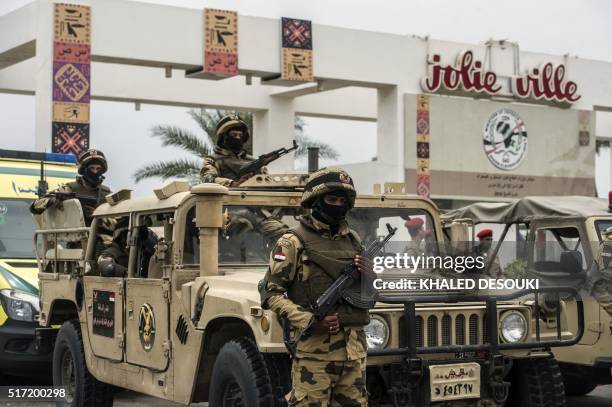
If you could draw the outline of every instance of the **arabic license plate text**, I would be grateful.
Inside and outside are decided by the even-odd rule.
[[[471,362],[473,363],[465,363],[442,365],[435,365],[429,366],[430,374],[430,380],[431,402],[437,401],[463,399],[466,398],[480,398],[480,364]]]

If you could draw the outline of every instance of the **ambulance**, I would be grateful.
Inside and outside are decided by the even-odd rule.
[[[77,159],[72,155],[4,150],[0,149],[0,375],[46,375],[50,373],[51,354],[38,352],[35,345],[35,330],[38,326],[39,301],[38,272],[33,245],[33,236],[36,229],[36,223],[29,210],[30,203],[38,197],[39,191],[43,194],[48,190],[56,189],[61,184],[73,181],[77,172]]]

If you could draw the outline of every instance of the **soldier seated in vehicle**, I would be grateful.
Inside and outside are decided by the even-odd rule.
[[[104,199],[111,191],[103,182],[105,178],[103,174],[107,172],[108,166],[105,156],[100,150],[90,149],[81,154],[78,159],[79,161],[78,174],[75,181],[62,185],[56,190],[51,192],[68,193],[75,193],[75,198],[80,201],[84,216],[85,224],[89,226],[92,220],[92,215],[97,206],[104,203]],[[30,207],[30,211],[36,215],[43,213],[47,208],[61,205],[62,199],[56,196],[47,196],[35,200]]]
[[[255,160],[253,156],[248,155],[244,147],[250,136],[247,124],[236,115],[229,115],[222,118],[218,123],[216,129],[217,144],[212,154],[204,158],[203,168],[201,170],[200,175],[202,182],[209,183],[217,183],[229,187],[235,187],[239,185],[254,174],[248,174],[242,177],[238,176],[239,171],[242,166]],[[267,171],[264,166],[260,173],[266,173]]]
[[[97,260],[97,267],[100,274],[105,277],[123,277],[127,275],[128,262],[129,258],[129,252],[127,244],[127,238],[129,223],[129,217],[122,217],[116,224],[113,233],[112,243],[102,251]]]
[[[488,269],[488,275],[493,278],[498,278],[502,276],[502,269],[497,255],[493,257],[493,250],[492,246],[493,238],[493,231],[490,229],[484,229],[477,233],[477,236],[479,240],[479,244],[476,249],[478,256],[483,256],[485,259],[485,268]]]
[[[415,218],[410,218],[403,224],[407,229],[411,239],[406,248],[405,251],[409,256],[415,257],[429,254],[427,244],[427,238],[433,235],[432,234],[431,230],[424,228],[424,221],[419,217],[413,217]]]

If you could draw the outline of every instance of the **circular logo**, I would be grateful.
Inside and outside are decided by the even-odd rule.
[[[503,170],[512,170],[518,167],[526,156],[527,150],[527,131],[524,123],[517,113],[509,109],[503,108],[493,113],[489,118],[484,128],[483,135],[483,145],[485,153],[490,162],[497,168]]]
[[[154,343],[155,337],[156,328],[155,319],[154,313],[151,304],[146,303],[141,306],[139,317],[139,334],[140,340],[144,350],[148,352],[152,349]]]

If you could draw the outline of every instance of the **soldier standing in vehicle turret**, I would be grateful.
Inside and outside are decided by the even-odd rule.
[[[79,155],[78,160],[79,161],[78,174],[75,181],[63,185],[53,192],[72,193],[76,194],[75,198],[80,201],[83,212],[86,225],[89,226],[91,222],[93,213],[97,206],[104,203],[104,199],[111,191],[103,182],[105,178],[103,174],[107,172],[108,166],[105,156],[102,151],[95,149],[89,149]],[[30,210],[34,215],[42,214],[47,208],[60,205],[62,200],[53,196],[39,198],[31,204]]]
[[[239,169],[244,165],[249,163],[255,160],[255,158],[247,154],[244,145],[248,140],[250,136],[249,129],[246,123],[236,115],[229,115],[222,118],[218,123],[216,129],[217,145],[214,149],[213,154],[205,157],[203,167],[201,170],[200,175],[202,182],[207,182],[211,183],[215,182],[228,187],[233,187],[238,185],[254,174],[249,174],[240,178],[238,176]],[[266,172],[265,168],[262,168],[262,173]]]
[[[303,207],[311,209],[312,213],[301,218],[299,226],[291,229],[280,238],[271,254],[270,266],[262,296],[262,306],[276,312],[288,322],[294,330],[302,331],[313,318],[312,305],[338,277],[347,264],[354,262],[362,274],[371,271],[371,262],[358,254],[362,251],[362,244],[355,232],[350,229],[344,217],[354,204],[356,194],[351,177],[343,169],[332,168],[321,170],[311,174],[304,190],[301,203]],[[336,313],[317,322],[307,337],[298,342],[292,369],[292,390],[286,397],[290,406],[324,405],[367,406],[367,397],[365,376],[367,345],[364,326],[369,320],[368,310],[355,307],[343,301],[336,307]]]

